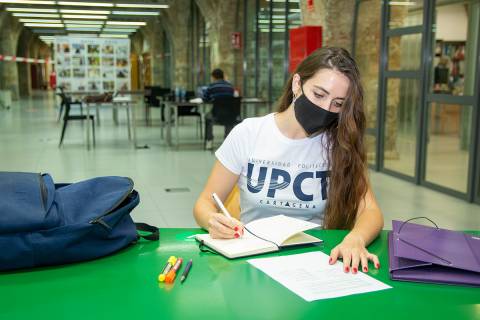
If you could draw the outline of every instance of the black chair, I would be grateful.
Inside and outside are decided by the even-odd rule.
[[[165,105],[162,101],[157,98],[162,96],[164,101],[170,98],[171,92],[170,88],[163,88],[159,86],[149,86],[145,88],[145,93],[144,97],[145,105],[145,110],[146,124],[149,125],[151,121],[151,115],[150,108],[160,108],[161,112],[161,121],[164,122],[164,109]]]
[[[78,100],[72,101],[71,98],[67,97],[65,93],[64,88],[60,86],[58,88],[60,92],[57,92],[56,95],[60,97],[61,101],[61,102],[57,119],[57,122],[59,122],[61,118],[63,111],[65,107],[65,101],[67,98],[70,99],[70,106],[78,105],[80,110],[80,113],[83,114],[82,104],[81,101]]]
[[[59,145],[59,149],[62,146],[64,137],[68,122],[70,121],[81,120],[90,120],[92,125],[93,146],[95,146],[95,119],[94,115],[89,115],[89,116],[81,114],[82,115],[72,115],[70,114],[71,108],[71,103],[70,101],[68,98],[64,99],[65,111],[63,119],[64,119]]]
[[[241,122],[241,116],[240,118],[241,108],[241,97],[231,97],[228,96],[224,97],[218,97],[213,100],[213,105],[211,113],[213,118],[213,125],[221,125],[225,127],[224,136],[225,139],[235,125]],[[204,141],[204,147],[206,150],[206,138]]]

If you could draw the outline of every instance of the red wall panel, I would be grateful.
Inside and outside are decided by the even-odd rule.
[[[311,53],[318,48],[322,47],[322,26],[303,26],[290,30],[290,39],[289,62],[289,71],[293,72],[299,63],[306,57]]]

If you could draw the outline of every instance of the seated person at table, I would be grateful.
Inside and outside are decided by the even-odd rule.
[[[365,248],[377,237],[383,227],[383,217],[370,186],[368,177],[364,139],[366,124],[362,87],[358,67],[348,52],[343,48],[326,47],[317,50],[301,62],[288,81],[278,106],[278,112],[261,117],[246,119],[232,130],[216,153],[217,159],[207,182],[194,207],[194,216],[198,224],[209,232],[212,238],[237,238],[242,235],[243,224],[257,219],[281,214],[318,223],[327,229],[346,229],[350,230],[341,243],[330,252],[330,264],[342,258],[345,272],[357,273],[360,264],[364,272],[368,271],[368,262],[372,261],[376,269],[380,267],[378,257]],[[224,202],[236,184],[240,187],[241,221],[224,216],[217,208],[212,198],[214,191]]]
[[[449,61],[447,57],[443,56],[444,57],[441,57],[439,62],[436,67],[435,65],[434,72],[434,92],[437,93],[449,93],[449,84],[450,70],[448,66]]]
[[[220,69],[214,69],[211,74],[212,78],[212,82],[207,88],[204,94],[203,100],[207,102],[211,102],[218,97],[234,97],[234,89],[230,82],[224,80],[224,72]],[[212,113],[208,113],[205,117],[205,126],[206,148],[211,149],[212,148],[213,132],[213,125],[215,122],[215,118]]]

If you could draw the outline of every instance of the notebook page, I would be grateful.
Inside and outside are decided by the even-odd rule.
[[[262,240],[252,235],[246,232],[243,236],[237,239],[212,239],[209,234],[199,234],[195,236],[199,240],[203,240],[205,244],[220,253],[230,258],[232,258],[259,253],[273,251],[278,249],[272,243]]]
[[[286,240],[297,233],[321,226],[315,223],[285,216],[284,214],[271,217],[255,220],[247,224],[246,227],[249,231],[260,237],[274,242],[280,246]]]

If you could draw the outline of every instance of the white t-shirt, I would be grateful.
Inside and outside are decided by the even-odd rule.
[[[218,160],[229,170],[239,176],[238,184],[240,191],[241,220],[244,224],[257,219],[281,214],[322,224],[327,195],[328,176],[327,153],[325,147],[325,135],[321,134],[311,138],[291,139],[282,134],[277,126],[273,113],[266,116],[246,119],[232,130],[215,154]]]

